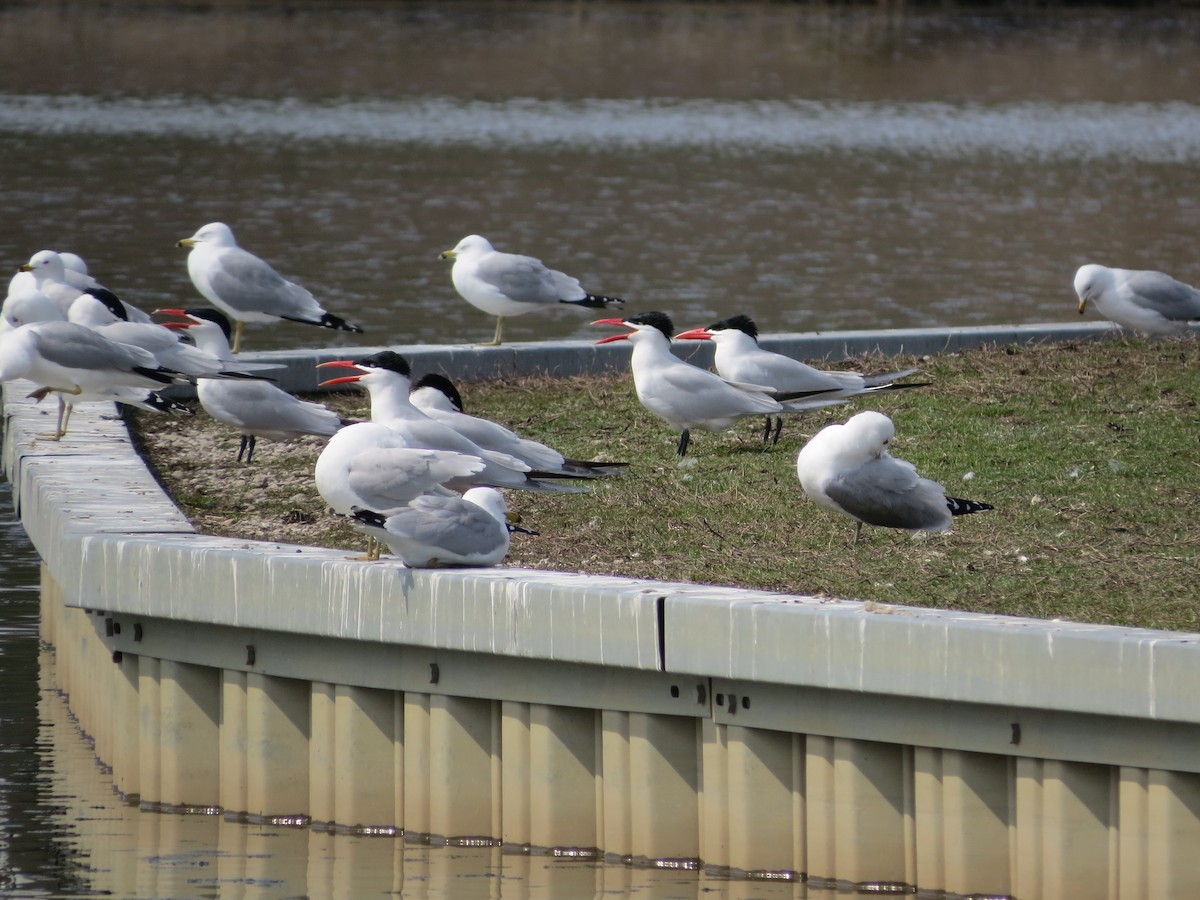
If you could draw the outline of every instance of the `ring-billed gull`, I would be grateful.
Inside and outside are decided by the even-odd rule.
[[[508,523],[506,506],[500,492],[490,488],[473,488],[460,498],[426,495],[417,498],[404,508],[387,517],[370,510],[355,509],[353,527],[388,545],[389,549],[410,568],[423,568],[441,566],[493,566],[504,560],[510,545],[510,530],[530,534],[537,533]]]
[[[200,294],[236,322],[232,352],[238,353],[244,323],[285,320],[361,334],[362,329],[325,310],[308,290],[285,279],[266,262],[238,246],[230,226],[217,222],[203,226],[191,237],[178,241],[177,246],[190,249],[187,262],[190,277]]]
[[[676,335],[676,340],[711,340],[715,343],[714,364],[719,375],[732,381],[765,385],[777,391],[807,391],[830,390],[829,398],[847,398],[866,393],[924,386],[928,383],[896,383],[900,380],[919,372],[915,368],[883,374],[865,375],[850,371],[822,371],[788,356],[763,349],[759,346],[757,325],[748,316],[739,314],[722,320],[703,328],[696,328]],[[776,417],[773,444],[778,442],[782,426],[782,417]],[[764,441],[771,436],[771,420],[768,415],[763,437]]]
[[[86,274],[86,266],[79,256],[43,249],[34,254],[27,263],[20,267],[20,273],[25,273],[32,278],[39,289],[57,304],[65,317],[69,316],[70,307],[78,297],[86,291],[109,302],[122,305],[124,319],[134,322],[148,323],[151,319],[145,312],[122,300],[114,293]],[[68,266],[68,262],[84,268],[84,274]]]
[[[896,430],[890,418],[874,410],[853,415],[846,423],[829,425],[811,438],[797,455],[797,473],[804,492],[813,501],[856,520],[854,544],[858,542],[863,524],[909,530],[942,531],[949,529],[954,516],[994,509],[990,504],[948,497],[940,484],[918,476],[912,464],[891,456],[887,451]]]
[[[1078,296],[1078,312],[1083,315],[1089,302],[1106,318],[1128,329],[1154,336],[1180,334],[1186,330],[1189,321],[1200,319],[1200,291],[1162,272],[1150,270],[1130,270],[1090,264],[1079,267],[1075,276],[1074,288]]]
[[[692,428],[713,432],[725,431],[745,417],[797,412],[842,401],[823,397],[833,391],[774,392],[769,386],[731,381],[679,359],[671,352],[670,343],[674,328],[668,314],[649,311],[626,319],[614,318],[598,320],[592,324],[625,327],[631,331],[600,339],[598,345],[626,339],[632,343],[631,368],[637,395],[643,406],[681,433],[676,452],[681,457],[687,453]]]
[[[555,449],[542,443],[522,437],[499,423],[464,413],[461,396],[455,385],[445,376],[435,373],[423,376],[413,384],[410,398],[414,406],[433,419],[447,425],[482,447],[515,456],[536,470],[588,478],[617,474],[623,463],[567,459]]]
[[[161,366],[152,353],[137,347],[108,340],[85,326],[63,321],[51,321],[22,325],[0,334],[0,383],[24,378],[38,386],[29,396],[40,400],[52,393],[59,394],[59,411],[56,432],[48,438],[56,441],[65,435],[73,403],[86,400],[111,400],[119,402],[136,402],[147,395],[145,389],[156,390],[169,384],[191,382],[190,378],[179,372]]]
[[[236,429],[241,437],[236,461],[251,463],[258,438],[283,441],[305,436],[331,436],[345,424],[339,415],[322,404],[303,400],[264,380],[230,380],[205,378],[197,382],[197,396],[202,408],[213,418]],[[226,363],[233,363],[229,342],[231,328],[228,318],[218,310],[199,308],[190,310],[164,309],[156,312],[179,317],[187,321],[165,323],[166,328],[185,329],[195,341],[196,348]]]
[[[532,257],[496,251],[488,240],[478,235],[469,235],[461,240],[455,247],[440,254],[440,259],[454,259],[451,275],[456,290],[468,303],[485,312],[497,317],[495,336],[486,346],[498,346],[502,342],[503,319],[562,304],[601,309],[619,307],[625,302],[617,297],[594,295],[583,289],[578,279],[547,267],[539,260]]]

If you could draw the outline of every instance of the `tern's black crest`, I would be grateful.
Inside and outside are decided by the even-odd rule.
[[[413,386],[414,391],[425,387],[429,387],[439,391],[446,396],[457,410],[463,411],[464,407],[461,396],[453,383],[447,377],[432,372],[421,377]]]
[[[220,311],[212,308],[193,308],[184,311],[186,315],[214,323],[221,327],[227,342],[230,341],[232,333],[230,321],[226,315]]]
[[[631,324],[652,326],[664,334],[669,342],[674,334],[674,327],[671,318],[665,313],[657,311],[651,311],[627,318],[626,322]]]
[[[405,358],[393,351],[386,350],[353,361],[355,365],[361,368],[369,368],[386,369],[397,373],[405,377],[411,377],[411,369]]]
[[[112,292],[104,288],[96,287],[88,289],[84,292],[101,303],[119,320],[124,321],[128,321],[128,314],[123,304],[117,296]]]
[[[709,331],[729,330],[733,329],[740,330],[756,340],[759,332],[754,322],[747,316],[739,314],[725,319],[708,326]]]

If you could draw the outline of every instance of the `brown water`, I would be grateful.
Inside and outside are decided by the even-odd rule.
[[[1200,281],[1193,244],[1200,222],[1199,14],[1192,12],[883,13],[774,4],[464,3],[373,6],[146,8],[29,7],[0,9],[0,27],[11,36],[0,76],[1,264],[13,268],[42,246],[79,251],[106,284],[144,307],[199,303],[174,242],[212,219],[229,222],[245,245],[369,331],[361,339],[288,326],[253,329],[248,347],[278,348],[319,343],[464,342],[490,337],[493,322],[457,298],[439,253],[470,232],[485,234],[501,249],[529,253],[580,277],[591,290],[627,297],[629,310],[664,309],[683,327],[745,310],[769,331],[1060,321],[1076,316],[1071,279],[1083,261],[1160,269]],[[589,314],[568,308],[509,321],[509,339],[587,338]]]

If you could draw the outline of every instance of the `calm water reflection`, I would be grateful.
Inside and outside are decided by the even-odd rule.
[[[197,301],[174,241],[214,218],[232,223],[244,243],[370,331],[362,339],[299,328],[255,329],[249,347],[486,339],[493,324],[457,298],[438,254],[468,232],[484,233],[500,248],[532,253],[579,276],[594,290],[626,296],[630,309],[666,308],[683,326],[746,310],[771,331],[1064,320],[1074,316],[1072,273],[1084,261],[1163,269],[1200,281],[1192,237],[1200,226],[1200,109],[1196,102],[1200,16],[1194,13],[882,14],[872,11],[813,11],[786,5],[392,4],[385,10],[318,4],[285,14],[218,7],[206,11],[7,8],[0,11],[1,27],[24,37],[0,72],[0,194],[8,225],[0,235],[0,264],[14,267],[44,245],[79,251],[108,285],[147,308]],[[565,310],[511,321],[510,339],[587,338],[587,312]]]

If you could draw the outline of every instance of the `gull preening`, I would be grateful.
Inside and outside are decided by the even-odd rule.
[[[1083,316],[1089,303],[1104,317],[1125,328],[1152,336],[1178,335],[1186,331],[1189,322],[1200,319],[1200,290],[1159,271],[1112,268],[1095,264],[1087,264],[1078,269],[1073,283],[1078,299],[1078,311]]]
[[[197,382],[197,396],[201,406],[212,418],[236,429],[241,437],[236,461],[252,463],[258,437],[279,442],[306,436],[331,436],[345,424],[339,415],[322,404],[300,399],[264,379],[233,380],[204,378]],[[165,323],[165,328],[186,329],[195,341],[196,348],[227,364],[238,364],[233,360],[229,343],[231,328],[228,318],[218,310],[199,308],[190,310],[174,309],[157,310],[162,314],[176,316],[186,321]]]
[[[738,314],[702,328],[695,328],[676,335],[675,340],[710,340],[715,344],[714,361],[718,375],[731,381],[768,386],[776,391],[829,391],[825,399],[848,398],[866,393],[924,386],[928,383],[898,383],[902,379],[917,373],[914,368],[882,374],[868,375],[850,371],[822,371],[788,356],[763,349],[759,346],[757,325],[748,316]],[[776,416],[773,442],[777,443],[782,429],[782,416]],[[767,440],[771,433],[771,420],[768,415],[763,437]]]
[[[993,509],[988,503],[948,497],[943,487],[936,482],[920,477],[911,463],[891,456],[887,450],[896,431],[890,417],[874,411],[866,411],[852,417],[844,423],[829,425],[812,437],[797,455],[797,473],[804,492],[811,500],[856,520],[854,543],[858,543],[863,524],[907,530],[944,531],[951,527],[953,517]]]
[[[632,343],[631,366],[637,396],[644,407],[681,433],[676,451],[680,458],[687,453],[692,428],[715,432],[727,430],[743,418],[798,412],[840,402],[827,396],[836,392],[832,389],[778,392],[765,385],[732,381],[681,360],[671,352],[670,343],[674,328],[669,316],[661,312],[647,312],[626,319],[614,318],[598,320],[592,324],[624,327],[630,331],[600,339],[597,345],[626,339]]]
[[[308,290],[286,279],[262,259],[239,247],[229,226],[218,222],[203,226],[192,237],[179,240],[176,246],[190,249],[187,260],[189,274],[198,292],[235,322],[232,352],[239,352],[244,323],[276,322],[282,320],[358,333],[363,329],[325,310]]]
[[[484,345],[497,347],[502,341],[503,322],[507,318],[563,304],[600,309],[619,307],[625,302],[617,297],[594,295],[583,289],[578,279],[547,267],[539,260],[532,257],[496,251],[488,240],[478,235],[467,235],[452,249],[440,253],[440,258],[454,260],[451,275],[455,289],[469,304],[498,318],[493,340]]]
[[[422,568],[445,566],[493,566],[504,560],[510,545],[510,531],[537,534],[529,529],[508,523],[505,500],[496,489],[483,487],[469,490],[461,497],[424,495],[416,498],[407,506],[386,517],[374,511],[355,508],[353,512],[353,528],[383,543],[409,568]]]

